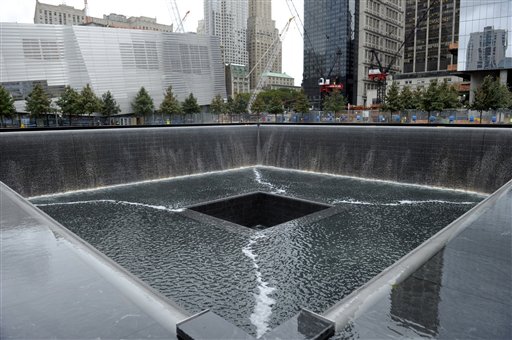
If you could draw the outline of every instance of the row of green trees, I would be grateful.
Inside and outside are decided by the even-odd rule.
[[[385,97],[385,102],[382,108],[384,111],[395,112],[399,112],[405,110],[420,110],[429,112],[436,111],[441,111],[445,109],[456,108],[460,106],[460,101],[458,92],[456,88],[445,80],[439,84],[437,81],[432,81],[426,89],[421,89],[411,90],[407,85],[400,91],[397,83],[393,82],[388,91]]]
[[[55,103],[58,107],[54,106],[48,94],[40,84],[36,84],[30,94],[27,96],[25,110],[33,117],[38,118],[46,114],[46,123],[48,126],[48,114],[60,111],[64,116],[68,116],[70,125],[73,116],[90,115],[96,112],[101,114],[106,117],[112,116],[121,112],[120,107],[109,90],[99,98],[94,92],[88,83],[80,92],[68,86],[65,87],[63,92],[60,97]],[[163,114],[188,114],[200,112],[200,107],[192,93],[187,97],[183,103],[179,103],[170,86],[166,91],[164,99],[160,106],[159,111]],[[155,109],[153,100],[144,87],[141,87],[131,104],[134,113],[137,117],[144,116],[154,113]],[[12,117],[16,112],[14,104],[14,100],[9,92],[2,86],[0,86],[0,123],[4,126],[4,118]]]
[[[399,112],[405,110],[420,110],[430,112],[460,107],[461,103],[457,89],[446,81],[439,83],[435,81],[431,82],[427,88],[412,90],[406,86],[401,91],[394,81],[386,94],[385,103],[382,110],[392,112]],[[121,111],[116,101],[109,90],[100,97],[97,97],[88,83],[80,92],[66,85],[63,93],[56,103],[63,115],[68,115],[70,123],[73,116],[88,115],[97,112],[107,117],[117,114]],[[260,92],[253,103],[251,111],[257,113],[267,112],[275,115],[290,111],[304,113],[309,111],[310,104],[304,91],[297,91],[290,89],[275,89]],[[475,93],[475,99],[471,108],[480,111],[497,110],[503,108],[512,108],[512,92],[503,84],[491,76],[487,76],[481,85]],[[171,85],[166,90],[164,98],[157,111],[163,115],[178,115],[199,113],[201,109],[192,93],[181,103],[173,93]],[[248,113],[249,93],[242,93],[229,98],[226,103],[220,95],[214,97],[210,105],[211,112],[218,115],[227,113],[242,114]],[[26,99],[26,111],[36,118],[46,113],[48,125],[48,113],[57,112],[57,108],[52,106],[52,102],[42,86],[37,84]],[[155,106],[152,98],[143,86],[141,87],[131,104],[135,116],[139,117],[154,114]],[[325,96],[323,103],[323,110],[331,112],[338,112],[346,109],[347,101],[341,92],[334,91],[330,94]],[[12,97],[4,87],[0,86],[0,117],[3,126],[4,118],[15,114],[14,101]]]
[[[388,91],[385,98],[385,103],[382,108],[384,111],[395,112],[406,110],[420,110],[430,112],[461,107],[462,103],[456,88],[445,80],[440,83],[436,81],[432,81],[426,89],[420,89],[412,90],[406,86],[400,91],[396,82],[393,82]],[[483,83],[475,92],[475,98],[473,103],[469,108],[480,111],[486,111],[510,108],[512,109],[512,93],[505,84],[501,84],[499,80],[489,75],[485,77]]]
[[[309,112],[309,103],[306,95],[304,91],[297,91],[290,89],[280,88],[282,89],[272,89],[261,91],[257,96],[250,109],[254,113],[260,114],[264,112],[276,115],[282,114],[286,111],[305,112]],[[233,97],[229,97],[226,103],[220,95],[214,97],[210,105],[210,109],[212,113],[217,115],[222,114],[247,114],[250,107],[248,107],[251,95],[248,93],[239,93]]]
[[[120,112],[119,106],[109,90],[99,98],[95,95],[89,84],[88,84],[79,92],[68,86],[66,86],[61,96],[56,102],[62,113],[68,116],[71,124],[71,117],[78,115],[90,115],[95,112],[99,112],[106,116],[114,115]],[[59,110],[53,105],[49,95],[40,84],[36,84],[26,99],[25,110],[33,117],[38,118],[42,115],[46,115],[46,123],[48,126],[48,114],[53,113]],[[2,126],[4,123],[4,118],[11,117],[16,113],[14,105],[14,100],[8,91],[2,86],[0,86],[0,114]]]
[[[197,102],[197,100],[192,93],[181,103],[174,94],[172,90],[172,86],[169,86],[166,90],[163,100],[159,107],[158,112],[163,115],[178,115],[199,113],[202,109]],[[147,116],[155,112],[155,106],[152,98],[143,86],[141,88],[132,102],[132,109],[135,115],[139,117],[142,116]]]

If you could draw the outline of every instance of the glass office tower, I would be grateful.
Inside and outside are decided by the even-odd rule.
[[[508,69],[512,68],[512,0],[498,0],[478,2],[471,0],[461,0],[458,60],[457,71],[464,71],[491,70]]]
[[[358,1],[354,0],[304,0],[304,62],[303,87],[315,109],[320,109],[321,97],[318,83],[320,78],[327,78],[336,79],[344,85],[344,93],[349,103],[355,103],[355,75],[357,36],[357,14]]]
[[[405,36],[408,37],[410,33],[415,31],[409,39],[405,42],[404,51],[404,73],[413,73],[447,71],[449,66],[457,62],[456,57],[450,53],[449,49],[451,43],[457,42],[458,31],[459,27],[459,8],[460,0],[442,0],[434,2],[431,0],[406,0],[405,31]],[[430,14],[425,13],[430,7]]]

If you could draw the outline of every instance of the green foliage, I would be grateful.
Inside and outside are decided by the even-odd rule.
[[[398,84],[395,82],[393,82],[385,96],[384,104],[382,109],[385,111],[394,112],[400,111],[403,107]]]
[[[268,112],[275,115],[284,113],[283,101],[277,93],[272,96],[270,101],[268,104]]]
[[[419,110],[423,110],[423,102],[424,92],[426,92],[422,89],[418,88],[413,91],[412,90],[413,96],[413,97],[411,105],[411,109]]]
[[[304,90],[301,90],[297,95],[293,107],[293,111],[301,113],[305,113],[309,112],[310,106],[307,95],[305,94]]]
[[[324,111],[333,112],[335,113],[345,109],[347,105],[347,102],[345,97],[340,91],[336,90],[335,90],[330,93],[330,95],[325,97],[324,100],[323,105]]]
[[[505,108],[510,106],[510,100],[511,96],[509,91],[506,85],[500,83],[498,79],[495,79],[489,75],[484,78],[482,85],[475,91],[475,99],[472,106],[473,109],[481,111],[492,110],[496,110],[501,108]]]
[[[415,104],[415,99],[414,97],[415,95],[408,86],[404,86],[401,92],[400,93],[400,104],[403,109],[408,110],[412,109],[416,109]]]
[[[249,98],[250,100],[250,94],[248,93],[238,93],[240,94],[236,94],[234,99],[232,103],[231,111],[232,113],[241,114],[247,113]]]
[[[442,103],[443,109],[456,108],[460,105],[459,94],[457,90],[454,85],[449,85],[446,78],[441,84],[438,89],[439,96]]]
[[[299,92],[293,89],[285,88],[277,88],[279,89],[272,90],[268,90],[271,94],[273,96],[277,97],[282,103],[284,110],[288,111],[292,110],[293,106],[298,97]]]
[[[193,95],[191,92],[188,97],[184,100],[182,107],[184,113],[187,114],[193,114],[198,113],[201,111],[201,107],[198,105],[197,100]]]
[[[80,94],[72,88],[70,86],[66,86],[63,93],[60,97],[56,102],[60,109],[63,115],[68,115],[70,122],[73,115],[78,115],[80,111]]]
[[[4,117],[9,117],[16,112],[15,109],[14,104],[14,100],[11,95],[4,87],[0,85],[0,118],[3,124]]]
[[[101,103],[100,107],[100,111],[103,116],[111,116],[119,113],[121,110],[119,106],[110,91],[108,91],[102,95]]]
[[[224,114],[226,111],[227,107],[221,95],[216,95],[212,100],[212,101],[210,105],[210,109],[212,113],[217,115]]]
[[[171,115],[174,114],[181,114],[183,113],[181,104],[180,103],[177,98],[173,93],[172,88],[172,86],[169,86],[166,90],[164,98],[161,104],[160,103],[159,111],[163,114]]]
[[[142,86],[134,99],[131,104],[134,114],[138,117],[142,116],[146,116],[154,112],[154,105],[153,100],[149,94]]]
[[[252,112],[255,113],[261,113],[267,111],[267,103],[264,98],[263,92],[260,92],[256,98],[251,108]]]
[[[440,93],[440,87],[438,84],[437,80],[433,80],[435,81],[431,81],[427,89],[423,94],[422,103],[422,107],[425,111],[429,112],[436,111],[440,111],[444,109],[442,97]]]
[[[26,99],[26,108],[25,106],[26,111],[30,113],[30,115],[37,118],[42,114],[46,114],[51,112],[51,101],[48,95],[40,84],[36,84],[32,91]]]
[[[92,113],[100,111],[101,106],[101,102],[99,98],[95,94],[89,84],[87,84],[80,93],[79,102],[79,114],[86,114],[90,116]]]

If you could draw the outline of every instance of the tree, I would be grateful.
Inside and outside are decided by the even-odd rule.
[[[226,111],[226,105],[221,95],[216,95],[212,100],[210,107],[211,112],[216,115],[224,114]]]
[[[16,112],[14,104],[14,100],[11,95],[4,87],[0,85],[0,112],[1,126],[4,126],[4,117],[9,117]]]
[[[301,90],[297,95],[293,107],[293,111],[301,113],[305,113],[309,112],[310,105],[307,96],[304,91],[305,90]]]
[[[345,109],[347,105],[346,99],[344,95],[338,90],[334,90],[329,95],[324,98],[323,106],[325,111],[334,112],[335,114],[340,111]]]
[[[226,105],[226,111],[230,116],[234,111],[234,100],[232,96],[228,97]]]
[[[424,90],[420,88],[416,88],[412,93],[413,93],[413,97],[411,105],[411,109],[419,110],[423,110],[423,104]]]
[[[185,114],[193,114],[198,113],[201,111],[201,107],[198,105],[197,100],[193,95],[191,92],[188,97],[184,100],[182,107]]]
[[[484,78],[482,85],[475,91],[475,98],[471,108],[480,111],[480,124],[482,121],[482,111],[495,110],[502,108],[507,108],[510,104],[509,105],[510,96],[509,91],[506,85],[499,83],[501,82],[497,79],[489,75]]]
[[[382,109],[385,111],[389,111],[390,113],[399,111],[403,109],[402,102],[400,96],[399,85],[395,82],[393,82],[385,96],[385,100]]]
[[[169,86],[166,90],[164,98],[161,104],[160,105],[159,109],[162,114],[170,115],[172,121],[172,115],[176,114],[181,115],[182,113],[182,107],[176,96],[174,95],[172,90],[172,86]]]
[[[275,95],[281,100],[283,107],[284,110],[289,111],[292,109],[297,98],[298,94],[299,93],[295,90],[287,88],[280,88],[273,90],[269,90],[271,94],[271,95]]]
[[[408,110],[412,109],[416,109],[415,104],[415,100],[414,95],[415,95],[411,90],[409,86],[404,86],[401,92],[400,93],[400,104],[403,109]]]
[[[51,112],[51,100],[48,95],[40,84],[36,84],[31,92],[26,99],[26,104],[25,108],[27,112],[29,112],[31,116],[35,117],[37,119],[41,114],[46,114],[46,124],[49,125],[48,117],[48,113]]]
[[[436,80],[431,81],[427,89],[423,94],[422,103],[423,109],[428,112],[428,120],[430,123],[431,111],[439,111],[443,110],[443,105],[442,98],[440,92],[440,88]]]
[[[99,98],[95,94],[88,83],[82,90],[80,94],[79,101],[79,112],[82,114],[86,114],[90,116],[92,113],[100,111],[101,107],[101,102]]]
[[[109,117],[117,114],[122,111],[121,110],[119,106],[110,91],[108,91],[102,95],[100,106],[100,111],[103,116]]]
[[[233,112],[239,114],[243,114],[247,113],[247,109],[249,100],[250,98],[250,94],[248,93],[238,93],[237,95],[236,93],[233,103]]]
[[[443,109],[449,109],[458,107],[460,103],[459,94],[457,90],[454,85],[449,85],[447,79],[444,80],[439,87],[438,92],[440,97],[440,101],[442,102]]]
[[[277,121],[277,114],[282,114],[284,111],[283,102],[280,97],[278,93],[273,93],[273,94],[270,101],[268,105],[268,112],[275,115],[275,121]]]
[[[149,94],[144,87],[141,87],[131,104],[134,113],[136,117],[146,116],[154,112],[154,105],[153,100]]]
[[[261,114],[261,113],[266,111],[267,109],[267,103],[264,98],[264,93],[262,92],[260,92],[256,98],[251,108],[251,111],[254,113]]]
[[[63,115],[68,115],[69,119],[69,124],[71,127],[72,121],[72,115],[78,115],[80,111],[79,104],[80,106],[80,94],[72,88],[70,86],[66,86],[63,93],[60,97],[56,102],[60,109]]]

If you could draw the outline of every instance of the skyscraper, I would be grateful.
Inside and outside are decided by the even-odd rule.
[[[512,86],[512,40],[512,0],[495,0],[491,2],[477,2],[469,0],[460,0],[460,26],[457,71],[462,73],[465,77],[470,78],[470,102],[473,102],[476,89],[480,86],[486,76],[491,75],[499,79],[502,83]]]
[[[204,0],[204,33],[215,36],[220,38],[224,64],[231,64],[248,65],[249,58],[246,45],[248,9],[248,0]]]
[[[271,53],[269,49],[279,37],[279,32],[275,26],[275,22],[271,17],[271,0],[249,0],[249,16],[247,24],[247,49],[249,53],[249,70],[255,69],[250,76],[250,85],[251,89],[257,86],[258,80],[263,72]],[[282,52],[280,47],[270,71],[280,73],[282,72]]]
[[[417,29],[413,36],[405,42],[404,51],[404,68],[403,73],[419,73],[430,72],[430,75],[435,75],[434,72],[448,71],[448,66],[457,63],[457,56],[450,53],[449,49],[451,44],[455,43],[458,39],[459,23],[459,14],[460,0],[441,0],[433,2],[435,0],[406,0],[406,9],[405,24],[406,36],[413,31],[419,21]],[[430,6],[430,13],[426,13]]]
[[[319,109],[321,105],[321,97],[318,83],[320,78],[328,78],[335,79],[344,86],[343,92],[353,104],[354,64],[354,49],[356,42],[354,26],[356,17],[355,15],[357,3],[355,0],[305,0],[304,5],[304,62],[303,87],[311,102],[315,108]]]
[[[373,55],[372,50],[377,54],[381,63],[384,68],[390,67],[388,73],[394,74],[402,71],[402,62],[403,50],[399,50],[400,46],[404,39],[404,0],[388,0],[386,1],[368,0],[366,1],[361,1],[356,22],[358,42],[357,49],[357,64],[355,101],[349,101],[354,104],[367,106],[377,103],[377,85],[374,81],[370,81],[368,77],[369,73],[369,68],[374,68],[378,66],[376,59]]]
[[[377,85],[368,80],[368,71],[371,66],[376,66],[377,62],[372,57],[372,49],[377,53],[382,64],[387,66],[397,51],[403,38],[403,0],[390,0],[386,1],[374,0],[361,1],[351,0],[304,0],[304,63],[303,86],[312,104],[317,109],[321,107],[321,100],[320,89],[318,84],[319,78],[329,78],[331,82],[335,81],[343,86],[343,93],[350,104],[363,105],[372,103],[371,96],[366,97],[369,90],[375,90]],[[401,55],[399,55],[393,67],[394,72],[401,69]]]
[[[491,25],[484,28],[483,32],[472,32],[471,31],[467,49],[467,70],[490,69],[496,69],[505,61],[505,52],[507,48],[507,33],[505,29],[494,29]]]

